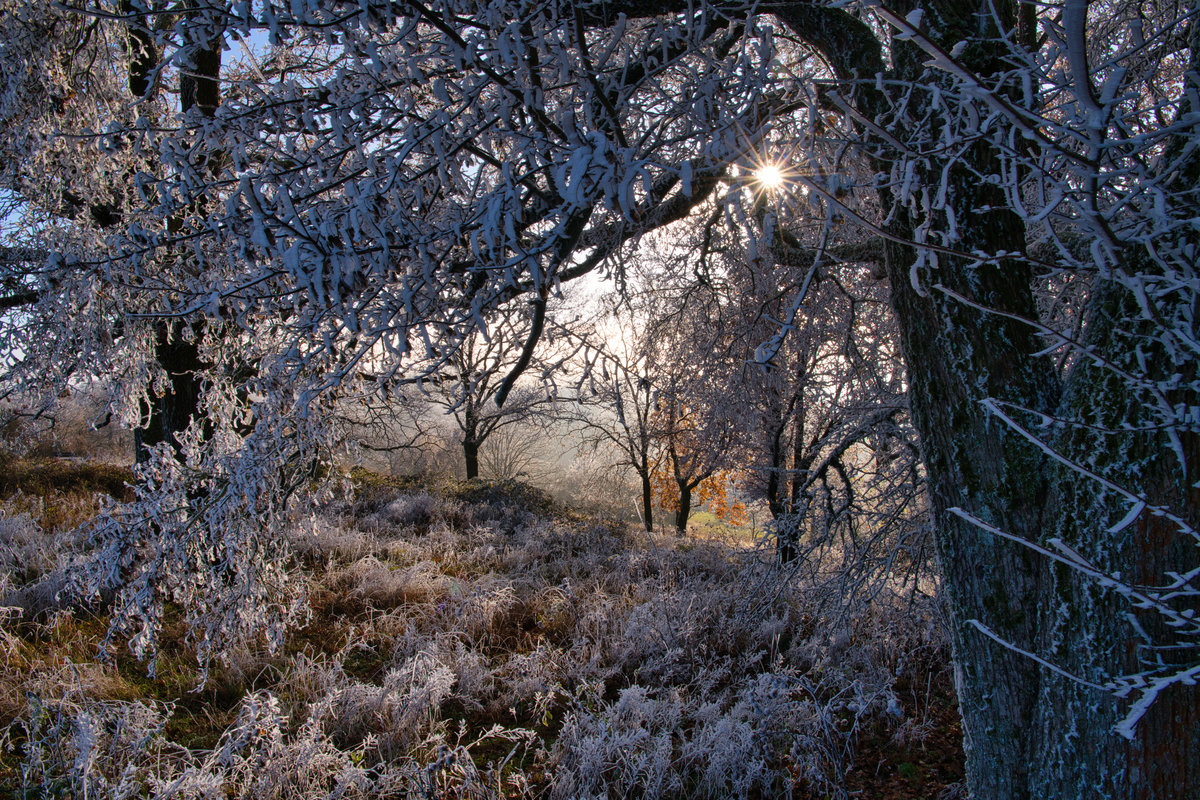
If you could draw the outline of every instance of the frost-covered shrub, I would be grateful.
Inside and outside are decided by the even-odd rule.
[[[338,744],[325,730],[331,697],[314,704],[304,723],[290,724],[279,699],[269,692],[255,692],[242,699],[236,719],[211,750],[195,750],[172,744],[163,733],[173,708],[169,705],[134,702],[95,703],[77,698],[47,703],[35,699],[23,724],[24,754],[20,779],[28,796],[69,796],[111,800],[141,797],[157,800],[186,800],[240,798],[247,800],[325,800],[329,798],[470,797],[483,800],[518,795],[525,785],[522,778],[504,774],[506,763],[535,743],[529,731],[495,726],[473,737],[437,732],[420,738],[415,730],[412,750],[381,761],[376,743],[369,738],[352,745]],[[485,749],[500,754],[490,765],[476,766],[473,751]]]
[[[880,595],[871,604],[849,596],[813,596],[815,585],[779,572],[767,554],[717,544],[685,542],[534,515],[507,504],[448,500],[431,493],[383,497],[361,521],[345,514],[318,518],[292,532],[313,607],[313,624],[290,656],[270,655],[261,642],[241,642],[223,652],[227,663],[212,688],[243,702],[218,712],[234,722],[205,733],[205,747],[174,745],[159,719],[139,753],[153,751],[155,767],[130,777],[127,792],[152,798],[377,797],[733,798],[844,795],[860,735],[910,737],[914,729],[893,689],[898,675],[922,653],[945,653],[936,604],[909,597],[903,605]],[[88,729],[87,714],[137,715],[122,702],[132,694],[108,670],[49,670],[35,681],[3,687],[15,700],[31,689],[58,717],[22,715],[39,746],[24,751],[30,776],[44,776],[73,792],[87,784],[90,799],[115,800],[122,776],[105,766],[104,784],[80,774],[76,764],[101,763],[113,749],[103,741],[80,760],[75,730]],[[428,524],[400,524],[409,507],[428,511]]]
[[[45,531],[27,512],[0,516],[0,606],[19,608],[25,618],[36,617],[61,608],[69,602],[67,567],[78,548],[77,538],[73,532]]]
[[[139,765],[159,740],[171,708],[162,704],[138,702],[98,702],[75,696],[48,702],[31,695],[26,717],[18,722],[25,748],[20,778],[26,788],[36,788],[49,796],[70,793],[77,797],[120,798],[137,796],[144,787],[146,773]]]
[[[11,584],[20,585],[54,567],[57,562],[57,551],[55,537],[43,531],[27,512],[0,517],[0,569]]]
[[[530,653],[516,653],[509,656],[495,672],[497,685],[500,689],[493,703],[494,709],[513,709],[524,708],[534,720],[541,720],[554,700],[568,696],[564,686],[571,682],[577,682],[581,676],[577,671],[569,671],[570,657],[559,649],[542,643]]]
[[[417,526],[428,527],[448,502],[434,497],[424,491],[398,496],[372,517],[370,521],[402,528]]]
[[[764,608],[745,592],[745,583],[735,580],[718,580],[706,575],[674,578],[630,611],[622,635],[625,668],[634,672],[639,680],[672,681],[684,680],[720,665],[733,671],[753,670],[799,627],[799,621],[786,603]],[[750,565],[740,578],[748,584],[756,569]]]
[[[845,776],[851,761],[859,719],[872,713],[874,702],[863,702],[856,691],[828,698],[815,684],[789,672],[765,672],[730,690],[692,698],[677,690],[653,690],[636,685],[622,691],[617,701],[592,712],[574,711],[568,716],[551,755],[558,771],[552,797],[608,796],[651,798],[678,796],[714,798],[790,797],[797,777],[830,797],[846,797]]]
[[[406,567],[384,563],[370,555],[356,561],[344,569],[332,574],[328,582],[331,588],[349,598],[360,599],[375,608],[391,608],[409,603],[425,602],[445,593],[445,580],[435,565],[430,562],[422,562]]]
[[[380,685],[353,681],[332,691],[314,705],[311,714],[324,730],[341,743],[357,744],[371,737],[377,737],[379,751],[384,757],[393,758],[404,754],[430,732],[439,718],[441,705],[451,693],[455,680],[455,672],[430,654],[422,653],[386,673]]]
[[[313,564],[331,560],[342,563],[353,561],[370,554],[379,545],[376,537],[358,527],[345,525],[327,518],[319,518],[306,525],[291,526],[288,530],[288,539],[294,553],[306,563]]]
[[[582,797],[633,797],[654,800],[683,789],[682,777],[675,768],[674,738],[684,717],[684,702],[672,692],[659,697],[642,686],[634,685],[622,691],[617,702],[594,713],[574,713],[567,718],[555,746],[554,763],[558,776],[551,796],[559,800]]]
[[[750,681],[737,692],[735,701],[726,709],[721,702],[709,702],[694,713],[696,723],[681,747],[681,758],[695,776],[698,794],[714,798],[745,798],[757,791],[763,796],[791,796],[789,762],[790,751],[799,733],[795,677],[787,674],[765,673]]]

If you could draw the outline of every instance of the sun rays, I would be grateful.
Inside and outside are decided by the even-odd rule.
[[[808,194],[800,170],[789,157],[776,155],[770,156],[765,155],[754,158],[748,167],[745,177],[746,183],[754,194],[756,201],[778,202],[795,193]]]

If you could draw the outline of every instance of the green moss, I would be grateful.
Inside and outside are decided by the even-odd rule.
[[[0,455],[0,498],[9,497],[19,491],[27,495],[47,496],[56,493],[75,495],[103,493],[122,500],[133,499],[129,485],[134,481],[132,471],[128,468],[100,462],[78,462],[60,459],[23,459]]]
[[[473,504],[514,506],[535,513],[550,515],[560,515],[564,512],[549,494],[528,484],[511,479],[500,481],[480,479],[476,478],[447,485],[441,488],[439,493],[450,498]]]
[[[356,489],[361,492],[382,491],[410,491],[422,488],[423,480],[418,476],[405,475],[401,476],[384,475],[372,471],[360,466],[355,466],[350,469],[350,478]]]

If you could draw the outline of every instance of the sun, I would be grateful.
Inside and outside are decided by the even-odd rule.
[[[786,177],[784,171],[777,163],[766,163],[754,169],[754,180],[763,191],[774,193],[783,188],[786,182]]]

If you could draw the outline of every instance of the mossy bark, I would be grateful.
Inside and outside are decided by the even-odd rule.
[[[1174,524],[1146,512],[1123,530],[1114,524],[1130,509],[1127,499],[1065,462],[1079,461],[1161,506],[1182,510],[1195,528],[1200,500],[1193,483],[1200,469],[1197,435],[1183,432],[1176,446],[1159,429],[1116,436],[1095,431],[1145,427],[1155,420],[1135,385],[1095,360],[1084,358],[1064,382],[1041,351],[1045,345],[1021,319],[1036,320],[1031,269],[1020,260],[983,261],[942,252],[913,278],[917,249],[904,245],[922,224],[949,232],[945,210],[926,220],[884,192],[884,208],[893,208],[886,265],[908,370],[910,407],[922,442],[946,592],[953,615],[953,640],[971,795],[982,800],[1200,797],[1200,700],[1194,687],[1180,687],[1160,697],[1128,742],[1114,731],[1130,702],[1067,679],[982,633],[981,625],[1012,647],[1029,651],[1099,686],[1144,668],[1148,655],[1170,659],[1170,633],[1153,612],[1140,611],[1093,580],[989,529],[1044,547],[1056,536],[1104,572],[1119,573],[1132,583],[1161,584],[1166,574],[1196,566],[1196,547]],[[827,56],[839,78],[884,75],[884,83],[857,83],[855,100],[869,120],[890,114],[892,87],[927,86],[946,77],[927,67],[928,55],[911,43],[893,42],[891,65],[884,65],[874,34],[854,18],[826,9],[791,5],[779,16]],[[1027,241],[1024,227],[1000,190],[983,178],[1001,172],[1001,156],[980,139],[958,153],[954,165],[926,164],[928,181],[943,184],[958,226],[948,249],[964,254],[1012,251]],[[1029,43],[1029,20],[1013,2],[939,2],[925,2],[921,29],[987,86],[1003,87],[1012,70],[1002,32],[1018,30]],[[1115,284],[1094,287],[1087,344],[1108,364],[1151,363],[1150,382],[1196,366],[1171,362],[1151,324],[1127,290]],[[908,116],[934,128],[944,122],[919,90],[906,99]],[[1038,432],[1038,414],[1097,426]],[[1039,443],[987,410],[984,400],[1002,403]],[[1170,400],[1187,408],[1200,405],[1194,392]],[[878,168],[886,173],[889,143],[881,140]],[[1150,268],[1131,259],[1127,273]],[[901,15],[919,5],[901,2]]]

